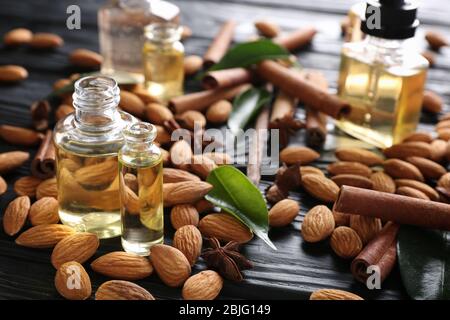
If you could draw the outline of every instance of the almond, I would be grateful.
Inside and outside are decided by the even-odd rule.
[[[428,179],[438,179],[443,175],[446,173],[446,169],[444,167],[433,161],[425,158],[419,157],[409,157],[405,160],[417,167],[424,177]]]
[[[363,164],[358,162],[354,162],[340,161],[341,162],[336,162],[329,165],[328,164],[327,171],[332,175],[348,174],[359,175],[364,177],[368,177],[371,175],[372,171],[369,167]]]
[[[182,32],[181,39],[184,40],[192,36],[193,33],[190,27],[186,26],[182,26]]]
[[[121,90],[120,93],[120,98],[119,107],[123,110],[137,117],[142,119],[144,117],[146,110],[146,106],[144,102],[135,94],[131,92],[123,90]]]
[[[29,217],[30,221],[33,226],[44,224],[55,224],[59,222],[58,206],[58,202],[55,198],[51,197],[44,197],[34,203],[33,204],[30,209]]]
[[[431,160],[435,161],[436,162],[442,162],[444,159],[446,154],[447,146],[447,142],[444,140],[438,139],[431,141],[431,147],[432,151],[431,156]]]
[[[20,196],[25,195],[31,197],[35,197],[36,195],[36,190],[38,186],[42,181],[42,180],[33,176],[26,176],[19,178],[14,184],[14,190],[16,194]]]
[[[311,300],[362,300],[364,299],[353,293],[341,290],[333,289],[322,289],[315,291],[311,294],[310,299]]]
[[[191,55],[184,58],[184,72],[186,76],[189,76],[194,74],[201,70],[203,65],[203,58],[199,56],[195,55]]]
[[[89,165],[86,165],[75,171],[74,176],[75,180],[82,186],[87,186],[90,188],[96,187],[99,188],[106,187],[112,183],[118,174],[118,164],[116,161],[109,160]]]
[[[180,124],[183,127],[190,130],[194,130],[194,129],[196,125],[200,128],[201,128],[205,127],[206,123],[206,119],[204,115],[200,112],[195,110],[189,110],[175,116],[176,119]]]
[[[69,226],[57,224],[47,224],[45,225],[41,225],[35,226],[31,228],[19,235],[19,237],[15,240],[16,244],[27,247],[34,248],[50,248],[54,247],[57,243],[66,237],[71,235],[75,233],[75,230]]]
[[[53,90],[56,91],[62,89],[64,87],[71,85],[72,81],[70,79],[64,78],[63,78],[56,80],[53,84]]]
[[[435,125],[436,130],[445,129],[449,129],[450,127],[450,120],[442,120],[444,121],[439,121],[436,125],[436,127]]]
[[[211,171],[218,167],[217,166],[213,160],[206,156],[201,154],[197,154],[199,155],[195,155],[192,157],[191,166],[191,170],[200,177],[205,180]]]
[[[186,225],[181,227],[175,232],[173,242],[173,246],[179,250],[185,255],[191,266],[193,266],[196,262],[201,253],[202,245],[203,243],[201,234],[197,227],[192,225]]]
[[[4,44],[8,46],[14,46],[28,44],[31,42],[33,35],[31,31],[27,29],[23,28],[17,28],[9,31],[4,35]]]
[[[444,129],[439,129],[437,130],[438,138],[445,141],[449,141],[450,139],[450,128],[442,128]]]
[[[187,279],[183,286],[182,292],[182,296],[184,300],[214,300],[219,294],[222,289],[223,285],[223,280],[221,276],[216,272],[211,270],[207,270],[199,273]]]
[[[74,112],[75,110],[73,106],[64,104],[61,104],[57,109],[55,112],[56,121],[57,120],[59,120]]]
[[[450,189],[450,172],[448,172],[439,179],[437,184],[438,186],[446,189]]]
[[[171,136],[163,126],[155,125],[155,126],[157,130],[157,135],[154,141],[160,144],[165,144],[170,142],[171,140]]]
[[[162,105],[158,103],[149,103],[146,107],[145,112],[146,118],[153,124],[160,125],[164,125],[165,122],[168,121],[172,120],[174,116],[173,115],[171,111],[165,106]]]
[[[189,262],[183,253],[179,250],[171,246],[160,244],[152,246],[150,258],[157,274],[165,284],[171,287],[180,287],[190,275],[191,269]]]
[[[426,184],[415,180],[403,179],[398,179],[394,181],[396,182],[395,183],[398,188],[403,187],[408,187],[413,188],[420,191],[426,195],[430,199],[434,201],[438,201],[439,199],[439,195],[433,188]]]
[[[397,194],[401,195],[415,198],[425,200],[430,200],[430,198],[424,193],[416,189],[409,187],[403,186],[405,187],[399,187],[396,192]]]
[[[0,195],[4,194],[6,192],[8,187],[6,182],[0,175]]]
[[[20,196],[9,203],[5,211],[3,218],[3,225],[5,233],[11,236],[15,235],[22,229],[25,223],[29,213],[30,209],[30,200],[28,196]]]
[[[413,132],[405,137],[403,140],[403,142],[407,142],[422,141],[422,142],[431,143],[433,139],[431,134],[427,132]]]
[[[216,124],[218,124],[223,123],[227,121],[231,113],[232,109],[233,108],[231,103],[227,100],[219,100],[211,105],[207,110],[206,113],[206,119],[210,122]]]
[[[51,33],[35,33],[30,43],[30,47],[37,49],[53,49],[59,47],[60,47],[64,44],[64,40],[59,36],[55,34]]]
[[[145,289],[138,285],[128,281],[116,280],[111,280],[102,284],[98,289],[95,295],[95,300],[155,300],[153,296]]]
[[[57,269],[63,264],[71,261],[75,261],[81,264],[85,262],[94,255],[97,250],[99,246],[99,240],[96,234],[85,232],[81,232],[68,236],[60,241],[55,247],[52,253],[51,258],[52,265]]]
[[[45,180],[41,183],[38,186],[36,192],[36,197],[38,200],[44,197],[50,197],[57,198],[58,193],[57,186],[56,178],[51,178],[46,180]]]
[[[320,154],[313,150],[307,147],[299,146],[290,146],[283,149],[280,153],[280,161],[284,162],[289,165],[294,164],[298,162],[303,165],[312,162],[316,160],[320,157]]]
[[[325,202],[332,202],[336,201],[339,191],[339,187],[332,180],[320,175],[314,175],[308,174],[302,178],[302,185],[305,190],[311,195],[316,198]]]
[[[193,155],[191,147],[188,142],[184,140],[180,140],[178,141],[177,141],[171,146],[170,151],[170,158],[172,163],[178,168],[183,170],[187,170],[190,168],[191,160]]]
[[[280,30],[279,26],[275,23],[269,21],[261,20],[262,21],[257,21],[254,23],[255,27],[259,32],[259,33],[265,37],[269,38],[273,38],[279,35],[280,31]]]
[[[373,190],[389,193],[395,193],[396,188],[394,180],[388,175],[382,171],[381,171],[373,173],[370,177],[371,182],[372,180],[373,186]]]
[[[11,144],[17,145],[28,146],[33,146],[39,144],[43,137],[43,135],[36,131],[29,129],[18,127],[7,125],[0,125],[0,137],[7,142]]]
[[[232,164],[233,162],[232,158],[226,153],[216,152],[205,152],[203,155],[213,160],[215,164],[219,166],[221,165],[225,165]]]
[[[300,210],[300,206],[299,206],[298,202],[290,199],[284,199],[274,205],[270,210],[268,214],[269,221],[269,225],[273,227],[282,227],[287,225],[294,221],[298,214]]]
[[[449,44],[445,36],[441,33],[437,31],[433,31],[429,30],[426,33],[425,38],[427,41],[430,47],[434,50],[438,50],[442,47],[450,45]]]
[[[16,65],[2,65],[4,66],[0,66],[0,82],[16,82],[25,80],[28,76],[28,71],[24,68],[20,66]]]
[[[352,229],[345,226],[341,226],[336,228],[331,235],[330,244],[332,249],[339,257],[344,258],[352,258],[358,255],[362,248],[362,242],[358,234]]]
[[[141,99],[145,104],[154,103],[158,103],[160,102],[158,98],[154,96],[141,84],[138,84],[134,86],[131,91],[133,93]]]
[[[368,178],[363,176],[351,174],[340,174],[330,178],[340,187],[343,185],[353,186],[355,187],[369,189],[373,189],[373,182]]]
[[[85,300],[91,296],[92,290],[91,282],[89,276],[85,270],[82,265],[75,261],[71,261],[64,264],[59,267],[56,274],[54,282],[57,290],[60,295],[69,300]]]
[[[416,156],[420,157],[429,158],[431,157],[431,148],[430,144],[424,142],[418,141],[414,141],[412,142],[406,142],[398,144],[393,145],[392,147],[388,148],[383,151],[387,158],[395,158],[404,159],[408,157]]]
[[[442,97],[435,93],[431,91],[427,90],[425,90],[423,94],[423,101],[422,103],[423,109],[429,112],[434,113],[439,113],[442,111],[444,103]]]
[[[229,214],[221,213],[213,213],[205,216],[199,223],[199,229],[204,237],[214,237],[220,240],[225,242],[234,241],[240,243],[245,243],[249,241],[253,238],[252,232],[241,222]]]
[[[212,185],[206,182],[198,181],[183,181],[185,182],[171,183],[165,183],[163,186],[164,206],[170,207],[174,205],[181,204],[193,204],[205,196],[213,187]]]
[[[368,166],[372,166],[382,164],[383,158],[377,154],[371,151],[365,149],[359,148],[338,148],[335,152],[336,157],[341,161],[358,162],[364,164]]]
[[[380,219],[366,216],[352,215],[350,217],[350,226],[359,236],[361,240],[363,245],[368,243],[380,232],[382,228],[382,224]]]
[[[29,158],[29,154],[28,152],[16,151],[10,151],[12,152],[8,152],[0,153],[0,174],[8,173],[9,172],[18,168],[24,164]]]
[[[91,268],[96,272],[109,277],[122,280],[137,280],[145,278],[151,275],[153,271],[153,268],[149,260],[145,257],[140,256],[136,254],[124,252],[116,251],[104,255],[98,258],[91,263]]]
[[[74,49],[76,50],[72,51],[69,57],[70,62],[74,65],[85,68],[98,68],[101,66],[102,60],[102,56],[99,54],[93,51],[85,49]]]
[[[170,216],[171,223],[174,229],[178,230],[180,228],[187,225],[192,225],[197,226],[199,221],[199,214],[197,210],[193,205],[185,204],[179,204],[181,205],[176,205],[172,208]]]
[[[199,177],[186,171],[178,169],[170,168],[164,168],[163,171],[163,182],[166,183],[173,183],[187,181],[200,181]]]
[[[323,171],[318,168],[311,166],[301,166],[300,169],[300,173],[302,177],[308,174],[317,174],[321,176],[325,176],[324,175]]]
[[[325,239],[331,235],[335,227],[335,223],[332,212],[327,207],[323,205],[319,205],[314,207],[306,214],[302,223],[301,230],[302,236],[305,241],[310,242],[317,242],[321,241]]]
[[[387,174],[394,178],[405,179],[411,179],[421,181],[425,181],[423,176],[417,167],[405,161],[397,159],[389,159],[384,162],[384,169]]]

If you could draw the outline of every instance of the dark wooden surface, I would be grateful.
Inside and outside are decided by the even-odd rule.
[[[291,198],[299,200],[302,206],[301,213],[292,225],[269,233],[278,250],[274,252],[257,239],[244,246],[244,253],[255,263],[255,268],[245,272],[245,281],[237,284],[226,281],[220,298],[245,299],[306,299],[313,290],[320,288],[338,288],[352,291],[370,299],[396,299],[407,298],[397,269],[384,284],[382,290],[369,291],[362,285],[354,281],[349,271],[349,262],[338,258],[332,253],[327,242],[319,244],[306,244],[300,236],[300,225],[306,210],[317,203],[300,191],[291,194]],[[98,50],[96,11],[102,1],[46,0],[0,0],[0,36],[13,27],[27,27],[34,31],[45,31],[54,32],[64,37],[65,46],[53,52],[35,52],[25,48],[15,49],[0,48],[0,64],[21,64],[30,72],[30,76],[23,84],[0,86],[0,124],[11,124],[30,127],[29,106],[32,101],[42,98],[51,92],[52,83],[57,79],[68,75],[75,70],[69,66],[67,56],[70,51],[79,47]],[[299,53],[299,59],[304,67],[319,69],[325,73],[333,89],[336,83],[339,61],[339,51],[342,44],[339,25],[340,20],[354,1],[348,0],[227,0],[223,1],[188,0],[175,2],[182,8],[182,21],[194,30],[194,37],[185,42],[188,54],[203,54],[221,22],[230,17],[240,21],[235,41],[245,41],[255,33],[251,22],[258,18],[269,18],[277,22],[286,30],[314,24],[320,31],[311,47]],[[50,263],[50,250],[34,250],[16,246],[14,240],[0,231],[0,299],[60,299],[53,285],[54,270]],[[417,42],[419,47],[424,47],[423,33],[426,28],[433,28],[448,33],[450,25],[450,8],[444,0],[428,0],[421,3],[420,17],[424,25],[418,31]],[[427,86],[443,95],[448,103],[450,96],[448,81],[450,65],[450,52],[448,48],[438,55],[436,67],[429,71]],[[154,275],[138,283],[162,299],[180,299],[180,289],[172,289],[165,286]],[[329,137],[321,159],[315,164],[322,168],[333,159],[332,150],[339,145],[356,143],[352,139],[339,135]],[[65,24],[67,6],[76,3],[82,8],[82,29],[78,31],[67,31]],[[12,183],[20,176],[29,174],[29,162],[17,171],[5,176],[9,186],[8,193],[0,197],[0,217],[6,206],[15,196],[12,190]],[[96,257],[108,251],[120,250],[120,239],[103,240]],[[107,279],[94,273],[87,267],[92,279],[94,290]],[[428,130],[435,119],[425,115],[422,120],[422,127]],[[0,142],[0,152],[15,150],[19,148]],[[169,242],[174,231],[167,225],[167,241]],[[261,191],[269,185],[270,177],[261,183]],[[195,273],[205,267],[201,261],[194,269]],[[301,132],[296,138],[299,144],[304,142]],[[191,80],[188,86],[192,89],[195,85]],[[37,150],[31,149],[32,155]]]

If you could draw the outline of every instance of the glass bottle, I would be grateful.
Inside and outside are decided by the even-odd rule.
[[[418,24],[416,17],[417,7],[402,0],[381,0],[379,1],[369,1],[367,5],[376,6],[380,13],[381,18],[379,28],[369,25],[371,10],[367,10],[365,19],[362,23],[362,31],[367,34],[365,41],[345,43],[342,50],[338,89],[339,96],[350,103],[352,107],[351,113],[335,123],[337,126],[348,134],[382,148],[388,147],[395,143],[400,142],[407,135],[415,130],[419,120],[428,65],[427,60],[407,44],[406,39],[413,37]],[[394,16],[398,19],[388,18]]]
[[[128,124],[137,120],[128,114],[118,110],[119,95],[120,91],[115,80],[104,76],[91,76],[82,78],[75,83],[74,102],[75,112],[60,120],[55,127],[54,134],[54,140],[56,147],[57,175],[59,214],[62,222],[79,230],[95,233],[101,238],[108,238],[120,235],[121,231],[120,221],[119,184],[117,155],[124,142],[122,130]]]
[[[353,5],[350,9],[348,13],[348,23],[349,21],[347,32],[346,30],[345,40],[349,42],[353,42],[360,41],[364,38],[364,34],[361,30],[361,22],[364,16],[366,7],[366,2],[361,2]]]
[[[157,134],[156,127],[147,123],[140,122],[131,125],[124,132],[125,144],[119,152],[120,200],[122,228],[122,245],[125,251],[145,256],[149,255],[151,245],[162,243],[164,235],[163,222],[163,172],[161,151],[153,142]]]
[[[103,62],[101,72],[106,75],[112,76],[117,81],[121,83],[143,83],[144,79],[142,63],[142,49],[144,42],[144,27],[152,23],[159,22],[167,22],[178,23],[180,12],[179,8],[175,5],[165,1],[155,0],[111,0],[105,5],[101,7],[98,13],[99,38],[100,44],[100,51],[103,57]]]
[[[167,101],[171,98],[183,94],[184,68],[184,48],[182,43],[180,42],[182,29],[176,25],[168,23],[156,23],[146,27],[145,31],[146,41],[143,49],[143,53],[145,80],[145,85],[150,94],[158,98],[163,102]]]

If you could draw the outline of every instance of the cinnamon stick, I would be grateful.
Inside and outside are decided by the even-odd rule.
[[[243,68],[230,68],[232,69],[227,69],[215,71],[208,72],[202,80],[203,86],[207,89],[212,89],[228,87],[234,86],[250,82],[252,77],[252,73],[248,70]]]
[[[230,20],[225,22],[218,33],[210,46],[204,56],[204,66],[209,67],[214,64],[218,63],[226,53],[233,38],[236,25],[236,21]]]
[[[380,273],[380,281],[383,282],[388,276],[395,265],[397,252],[396,247],[396,239],[399,228],[398,224],[389,221],[378,234],[375,238],[371,240],[352,262],[351,269],[353,276],[359,281],[365,284],[367,279],[372,273],[367,273],[367,268],[370,266],[378,266]]]
[[[169,102],[169,107],[176,113],[181,113],[188,110],[193,110],[202,111],[209,107],[213,103],[224,99],[228,100],[233,98],[237,95],[250,87],[249,83],[227,88],[220,88],[212,90],[208,90],[189,94],[173,98]]]
[[[30,108],[31,115],[33,126],[36,130],[41,131],[48,129],[49,122],[50,104],[45,100],[40,100],[42,101],[37,101],[32,104]]]
[[[344,185],[341,188],[336,202],[334,208],[334,212],[345,214],[354,214],[379,218],[385,221],[393,221],[402,224],[414,225],[423,227],[450,231],[450,205],[438,202],[420,199],[399,195],[358,188]]]
[[[38,178],[42,179],[46,179],[50,178],[54,176],[56,172],[56,160],[55,149],[52,137],[52,131],[48,129],[45,136],[42,141],[37,153],[31,164],[31,169],[32,175]]]
[[[275,38],[274,42],[286,48],[287,50],[292,51],[296,50],[309,44],[312,40],[317,32],[317,30],[313,27],[299,29],[289,34]]]
[[[350,105],[338,98],[338,97],[318,88],[303,78],[305,77],[297,72],[272,61],[267,60],[262,62],[258,66],[258,73],[266,80],[270,82],[288,94],[299,99],[299,100],[315,110],[319,111],[338,119],[342,116],[349,113],[351,109]]]
[[[306,142],[307,146],[314,148],[319,148],[323,146],[325,142],[327,133],[327,123],[328,117],[323,113],[311,108],[307,106],[305,107],[306,113]],[[321,72],[310,71],[305,74],[306,79],[316,86],[320,89],[326,91],[328,90],[328,83],[325,77]]]
[[[270,110],[270,106],[266,105],[259,115],[256,120],[254,141],[252,142],[253,146],[253,151],[249,155],[249,163],[247,167],[247,177],[251,180],[256,187],[259,183],[261,178],[261,169],[263,150],[264,146],[267,145],[267,135],[264,135],[264,131],[268,129]]]

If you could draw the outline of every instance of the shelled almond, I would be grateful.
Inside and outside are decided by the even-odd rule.
[[[321,205],[314,207],[306,214],[302,224],[301,231],[303,239],[308,242],[317,242],[325,239],[331,235],[335,227],[335,223],[333,215],[331,211],[325,206]]]
[[[45,224],[55,224],[59,222],[58,206],[58,202],[55,198],[51,197],[44,197],[33,203],[30,209],[29,216],[30,221],[33,226]]]
[[[310,148],[301,146],[289,146],[285,148],[280,152],[280,161],[284,162],[289,165],[294,164],[298,162],[303,165],[307,164],[316,160],[320,157],[320,154]]]
[[[18,238],[15,240],[16,244],[27,247],[34,248],[50,248],[54,247],[57,243],[66,237],[71,235],[75,233],[75,230],[69,226],[57,224],[46,224],[33,227],[20,234]]]
[[[181,251],[173,247],[166,245],[159,244],[153,246],[152,249],[150,258],[154,268],[160,279],[167,285],[171,287],[181,287],[191,274],[191,269],[189,261]]]
[[[221,276],[216,272],[211,270],[206,270],[188,278],[184,284],[182,291],[182,295],[183,299],[188,300],[212,300],[216,298],[219,294],[222,289],[223,285],[223,280]]]
[[[20,196],[9,203],[9,204],[5,211],[3,218],[3,227],[6,234],[12,236],[18,233],[23,227],[25,223],[29,213],[30,209],[30,200],[28,196]]]
[[[355,257],[362,249],[363,244],[358,234],[353,229],[344,226],[340,226],[334,230],[331,236],[330,243],[331,247],[336,254],[340,257],[346,259]]]
[[[29,44],[31,41],[33,37],[33,33],[29,30],[25,28],[17,28],[9,31],[5,34],[3,40],[4,40],[4,44],[8,46],[15,46]]]
[[[214,213],[207,215],[201,219],[198,226],[203,236],[208,237],[214,237],[220,240],[225,241],[234,241],[240,243],[245,243],[249,241],[253,238],[252,232],[242,223],[231,215],[222,213]]]
[[[17,82],[25,80],[28,76],[28,71],[24,68],[20,66],[16,65],[4,65],[0,66],[0,82]]]
[[[82,264],[94,255],[98,248],[100,243],[98,238],[95,234],[91,233],[83,232],[79,232],[64,238],[57,244],[53,250],[51,257],[51,261],[53,266],[57,269],[62,265],[67,262],[74,261]]]
[[[95,294],[95,300],[155,300],[153,296],[145,289],[138,285],[128,281],[118,280],[112,280],[104,283],[99,287]]]
[[[7,125],[0,125],[0,138],[11,144],[16,145],[29,146],[33,146],[39,144],[43,137],[42,133],[35,131],[30,129]]]
[[[81,67],[88,68],[99,68],[102,62],[102,56],[99,54],[93,51],[85,49],[74,49],[76,50],[72,51],[69,57],[70,62],[74,65]]]
[[[29,44],[32,48],[39,49],[54,49],[60,47],[64,44],[64,40],[58,35],[51,33],[35,33],[32,38]]]
[[[173,246],[182,252],[186,257],[192,267],[196,262],[201,253],[202,245],[203,243],[201,234],[197,227],[193,225],[186,225],[181,227],[175,232],[173,242]]]
[[[122,280],[137,280],[145,278],[151,275],[153,271],[153,266],[147,258],[130,253],[116,251],[118,252],[111,252],[98,258],[91,263],[91,268],[96,272],[109,277]]]
[[[77,262],[72,261],[64,264],[59,267],[56,274],[55,279],[55,286],[59,294],[65,298],[71,300],[84,300],[90,297],[92,291],[91,282],[89,276],[83,266]],[[69,283],[71,283],[71,278],[73,278],[74,273],[78,275],[77,278],[77,286],[69,286]]]

